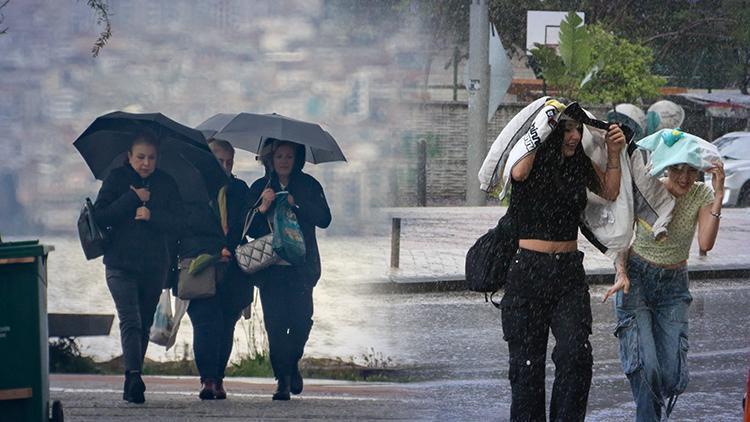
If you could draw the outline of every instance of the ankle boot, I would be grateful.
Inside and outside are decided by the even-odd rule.
[[[303,379],[301,374],[297,362],[292,367],[292,373],[290,381],[290,392],[295,395],[300,394],[303,390]]]
[[[223,387],[223,380],[219,379],[216,383],[215,388],[215,399],[217,400],[221,400],[226,399],[227,395],[226,392]]]
[[[198,397],[202,400],[214,400],[216,397],[216,386],[215,381],[210,379],[206,379],[201,382],[201,390]]]
[[[145,398],[144,393],[146,388],[141,376],[140,371],[126,371],[125,376],[123,399],[132,403],[145,403]]]
[[[286,401],[290,400],[290,376],[282,376],[278,378],[277,385],[277,389],[272,398],[274,400],[281,400]]]

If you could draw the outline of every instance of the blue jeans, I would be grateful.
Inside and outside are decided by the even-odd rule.
[[[628,262],[628,274],[630,281],[630,290],[627,295],[620,291],[616,294],[615,311],[618,322],[614,333],[619,340],[619,352],[623,369],[629,380],[636,405],[636,421],[657,421],[669,416],[677,396],[685,390],[688,382],[687,354],[688,348],[688,312],[692,297],[689,293],[687,268],[667,269],[656,266],[635,255],[631,255]]]

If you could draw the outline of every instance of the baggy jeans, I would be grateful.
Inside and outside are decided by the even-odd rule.
[[[118,315],[124,366],[125,371],[141,371],[149,340],[149,333],[162,289],[164,279],[163,274],[156,272],[142,272],[130,271],[107,267],[105,271],[107,284],[114,301]]]
[[[270,359],[274,374],[277,379],[287,376],[291,376],[294,368],[303,355],[305,346],[313,325],[313,288],[304,284],[298,277],[296,270],[290,266],[273,266],[263,272],[263,284],[259,287],[265,327],[268,337]]]
[[[629,380],[636,405],[636,421],[658,421],[668,418],[678,395],[684,391],[688,383],[687,353],[688,349],[688,312],[692,297],[689,291],[687,267],[667,269],[653,265],[636,255],[631,255],[628,261],[628,274],[630,281],[630,289],[628,295],[621,291],[616,294],[615,313],[618,320],[614,335],[619,339],[619,353],[623,369]]]
[[[511,421],[545,421],[545,368],[547,345],[550,329],[557,342],[551,356],[556,367],[549,416],[550,421],[584,421],[591,380],[593,361],[591,346],[589,340],[592,319],[589,294],[582,263],[583,253],[579,251],[567,253],[550,254],[519,249],[509,267],[504,294],[501,302],[503,334],[509,349],[509,376],[512,398],[510,417]]]

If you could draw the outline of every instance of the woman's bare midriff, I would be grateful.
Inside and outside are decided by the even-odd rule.
[[[519,248],[546,253],[562,253],[573,252],[577,250],[577,240],[563,241],[552,241],[536,239],[519,239]]]

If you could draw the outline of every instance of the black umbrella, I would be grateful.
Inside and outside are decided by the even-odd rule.
[[[146,131],[155,135],[160,143],[157,167],[172,176],[176,181],[184,201],[204,201],[216,198],[218,191],[228,180],[227,175],[210,150],[201,132],[174,121],[160,113],[129,113],[117,111],[98,117],[73,143],[97,179],[104,180],[112,169],[120,166],[125,162],[130,144],[139,133]]]
[[[316,164],[325,162],[338,161],[347,161],[343,153],[332,136],[319,125],[314,123],[297,120],[274,113],[268,114],[240,113],[236,114],[216,114],[196,127],[208,138],[212,137],[228,141],[235,147],[258,154],[265,138],[273,138],[303,144],[306,148],[306,161]]]

